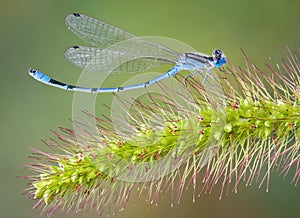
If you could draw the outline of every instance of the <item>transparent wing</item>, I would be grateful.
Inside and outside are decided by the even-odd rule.
[[[71,63],[76,66],[84,69],[90,71],[97,71],[109,73],[111,72],[118,73],[127,72],[125,73],[134,72],[140,72],[148,70],[152,68],[157,67],[162,64],[176,64],[176,61],[181,53],[176,52],[154,43],[144,40],[137,38],[133,38],[135,39],[126,40],[104,49],[100,48],[80,46],[75,46],[70,48],[66,50],[65,55],[66,59]]]
[[[119,51],[115,51],[107,49],[96,48],[92,47],[80,47],[76,46],[70,48],[66,50],[65,55],[66,59],[75,66],[76,66],[88,71],[93,71],[107,73],[113,72],[116,73],[126,73],[143,72],[148,70],[159,66],[163,64],[174,64],[175,62],[168,61],[164,60],[160,60],[156,58],[152,57],[138,57],[134,56],[130,57]],[[129,58],[133,60],[126,61],[125,59]]]
[[[144,71],[166,63],[175,63],[180,54],[162,45],[139,38],[129,33],[93,18],[79,14],[71,14],[66,17],[66,24],[69,29],[82,40],[94,46],[94,47],[75,46],[69,49],[65,52],[65,56],[68,61],[74,65],[89,71],[113,72],[133,72]]]
[[[110,25],[103,22],[87,16],[78,13],[74,13],[67,16],[65,22],[68,28],[78,37],[84,41],[92,45],[92,46],[104,48],[119,42],[128,39],[136,37],[129,33]]]

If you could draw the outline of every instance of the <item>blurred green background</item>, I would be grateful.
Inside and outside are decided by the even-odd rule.
[[[280,44],[289,46],[293,51],[300,46],[300,0],[254,0],[250,1],[230,0],[225,1],[183,0],[153,0],[149,1],[133,0],[122,1],[112,0],[85,1],[37,0],[1,0],[0,17],[1,87],[1,128],[0,132],[1,142],[1,192],[0,207],[1,217],[39,217],[38,212],[29,210],[33,202],[20,194],[21,190],[26,187],[25,181],[15,177],[19,175],[27,175],[27,171],[19,166],[27,161],[30,154],[30,147],[45,148],[40,140],[51,136],[49,129],[56,129],[60,126],[72,127],[69,119],[72,115],[72,93],[59,90],[38,83],[28,76],[27,71],[29,67],[34,67],[49,75],[75,84],[81,71],[72,66],[64,60],[63,53],[67,47],[83,43],[69,32],[65,26],[64,19],[67,14],[74,12],[83,13],[119,27],[139,36],[165,36],[187,43],[199,51],[210,54],[212,49],[221,48],[233,64],[244,65],[240,49],[241,46],[253,62],[262,68],[271,56],[273,63],[277,63],[283,55]],[[245,188],[243,182],[240,185],[238,194],[231,193],[218,200],[219,190],[215,189],[212,194],[203,196],[192,204],[192,193],[186,191],[180,205],[171,208],[169,195],[160,199],[158,207],[146,205],[143,196],[136,206],[129,203],[124,211],[115,217],[157,217],[277,217],[300,217],[300,198],[299,187],[290,186],[290,175],[285,179],[277,176],[275,172],[271,178],[270,190],[267,194],[264,188],[258,190],[258,184]],[[104,102],[113,97],[109,93],[102,97]]]

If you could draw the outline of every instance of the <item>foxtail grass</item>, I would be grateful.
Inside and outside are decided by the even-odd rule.
[[[129,131],[118,131],[112,128],[113,121],[105,117],[98,118],[85,110],[87,121],[73,122],[81,131],[63,128],[53,132],[54,138],[42,141],[52,150],[45,152],[39,149],[33,149],[29,162],[24,164],[31,174],[23,177],[30,182],[24,193],[35,201],[33,208],[39,209],[42,214],[52,215],[58,212],[114,214],[124,209],[126,204],[131,197],[139,199],[144,193],[149,204],[156,204],[163,193],[170,192],[172,197],[171,204],[179,202],[184,189],[193,188],[193,201],[203,193],[210,193],[217,184],[221,184],[220,198],[225,194],[236,191],[241,180],[248,185],[256,182],[268,191],[271,173],[277,173],[283,176],[292,175],[291,183],[296,186],[300,176],[299,164],[300,160],[299,148],[300,130],[300,60],[299,62],[300,50],[293,53],[288,49],[284,49],[284,57],[281,63],[275,66],[269,64],[262,70],[250,62],[244,54],[246,69],[228,63],[225,72],[214,72],[219,82],[216,98],[195,79],[191,79],[185,84],[182,77],[177,77],[179,85],[187,94],[162,85],[162,90],[169,89],[176,97],[147,93],[144,99],[136,99],[126,117],[121,115],[119,119]],[[97,131],[87,131],[83,126],[88,126],[89,120],[96,122]],[[131,196],[134,190],[137,196]]]

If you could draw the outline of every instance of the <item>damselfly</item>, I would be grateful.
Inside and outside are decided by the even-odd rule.
[[[172,68],[163,74],[148,81],[141,83],[128,86],[109,88],[91,88],[69,85],[53,79],[38,71],[33,69],[29,69],[29,75],[36,80],[45,84],[66,90],[94,93],[113,92],[117,92],[147,87],[154,83],[173,76],[181,70],[193,71],[194,73],[186,77],[187,78],[195,73],[205,72],[203,83],[205,83],[207,76],[212,68],[219,68],[228,61],[221,50],[217,49],[212,52],[212,56],[205,55],[193,52],[184,53],[180,53],[160,44],[139,38],[129,33],[105,23],[82,14],[74,13],[66,17],[66,24],[69,29],[82,40],[94,47],[74,46],[65,51],[65,56],[68,61],[74,65],[89,71],[110,72],[137,72],[156,67],[162,64],[173,64]],[[130,61],[124,63],[121,61],[123,56],[132,57]],[[111,46],[126,40],[130,41],[120,46]]]

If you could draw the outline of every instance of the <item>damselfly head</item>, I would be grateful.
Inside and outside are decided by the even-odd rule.
[[[227,61],[226,57],[221,50],[217,49],[215,49],[212,54],[213,58],[213,62],[214,66],[219,68],[220,67],[224,64],[228,62]]]

